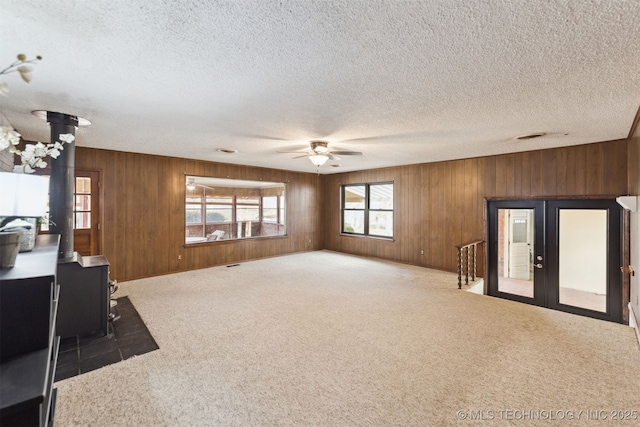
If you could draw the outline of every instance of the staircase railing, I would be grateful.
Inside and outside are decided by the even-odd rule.
[[[474,241],[459,245],[456,246],[457,254],[458,289],[462,289],[462,275],[464,272],[465,278],[465,284],[469,285],[469,275],[471,275],[471,280],[476,281],[476,273],[477,249],[480,244],[484,243],[483,239]]]

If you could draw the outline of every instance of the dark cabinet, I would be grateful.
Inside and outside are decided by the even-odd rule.
[[[58,282],[60,286],[60,300],[56,330],[58,334],[62,339],[75,336],[84,336],[98,333],[102,335],[108,335],[108,319],[110,311],[109,272],[109,263],[103,255],[93,256],[85,256],[75,253],[73,258],[60,260],[58,267]]]
[[[59,235],[46,235],[38,237],[36,246],[33,251],[19,254],[14,267],[6,270],[0,270],[0,425],[15,426],[43,426],[52,424],[55,410],[56,392],[53,386],[59,343],[55,330],[59,291],[57,275]]]

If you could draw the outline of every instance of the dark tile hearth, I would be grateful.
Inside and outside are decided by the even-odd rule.
[[[107,336],[98,335],[66,338],[61,341],[55,375],[55,382],[88,372],[129,358],[133,356],[147,353],[159,348],[129,298],[125,296],[117,299],[117,305],[111,309],[117,320],[109,323],[109,332]]]

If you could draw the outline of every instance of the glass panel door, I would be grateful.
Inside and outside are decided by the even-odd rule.
[[[544,276],[541,271],[544,254],[544,203],[539,201],[506,201],[502,202],[490,202],[489,207],[490,236],[489,247],[489,294],[506,298],[540,305],[544,305]]]
[[[622,322],[622,276],[620,270],[622,263],[622,251],[621,238],[622,234],[621,207],[613,200],[559,200],[548,202],[547,224],[548,232],[546,239],[547,243],[548,260],[546,275],[548,307],[583,315],[618,322]]]
[[[584,308],[601,312],[607,312],[607,210],[559,209],[559,248],[559,272],[558,283],[560,304]]]
[[[616,322],[622,322],[622,276],[620,270],[622,263],[622,216],[620,206],[613,200],[553,200],[549,201],[489,201],[488,206],[488,291],[490,295]]]

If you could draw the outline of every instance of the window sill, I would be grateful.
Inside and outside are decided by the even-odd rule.
[[[365,238],[379,240],[389,242],[395,242],[395,238],[391,237],[376,236],[345,233],[340,233],[338,234],[342,237],[346,237]]]
[[[228,239],[214,240],[210,241],[206,240],[190,243],[184,242],[182,246],[186,248],[207,246],[208,245],[220,243],[225,243],[240,242],[245,241],[267,239],[286,238],[290,237],[286,234],[285,235],[263,236],[259,236],[242,238]]]

